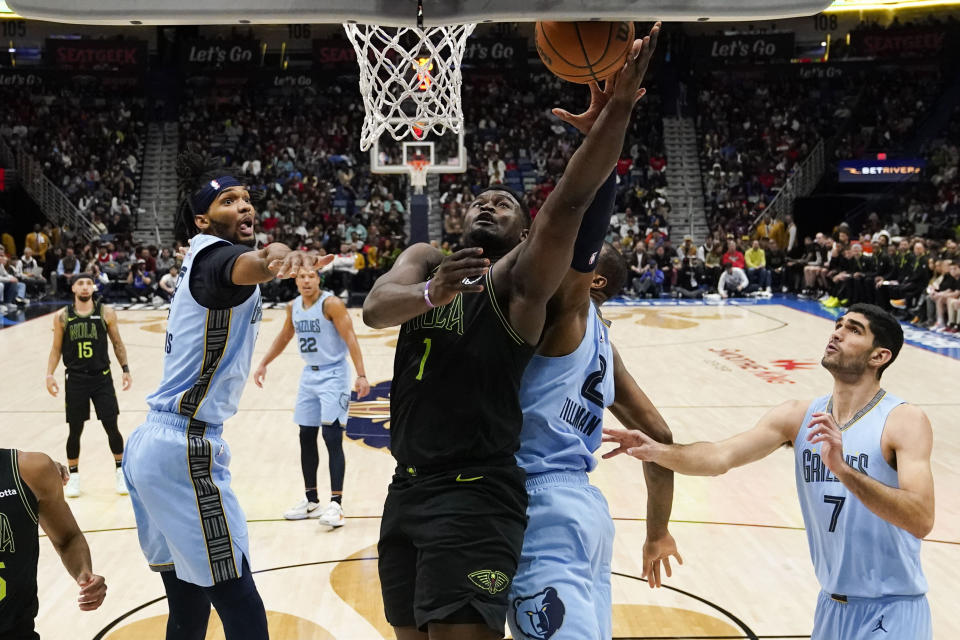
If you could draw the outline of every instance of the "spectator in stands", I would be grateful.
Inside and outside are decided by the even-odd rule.
[[[717,282],[723,269],[722,261],[723,253],[721,243],[714,241],[710,249],[705,254],[703,260],[706,282],[713,283]]]
[[[170,268],[176,266],[177,262],[176,258],[169,248],[162,248],[156,260],[156,273],[161,273],[165,274],[169,272]]]
[[[763,248],[765,255],[766,265],[771,277],[771,286],[773,290],[786,292],[786,255],[775,237],[771,237]]]
[[[25,238],[25,248],[29,248],[35,256],[37,261],[42,265],[45,263],[47,250],[51,247],[51,242],[47,234],[42,231],[40,224],[35,224],[32,232],[27,234]]]
[[[663,271],[660,269],[655,256],[645,255],[641,258],[639,253],[638,257],[641,261],[643,265],[631,269],[634,273],[632,280],[632,285],[635,297],[655,297],[659,298],[663,291],[664,275]]]
[[[27,289],[27,296],[31,298],[42,298],[46,292],[46,281],[43,277],[42,272],[42,267],[34,256],[33,250],[27,246],[20,261],[20,266]]]
[[[735,240],[731,239],[727,241],[727,250],[723,255],[722,260],[722,264],[725,268],[728,264],[741,270],[745,269],[746,265],[744,255],[738,248]]]
[[[167,302],[171,301],[176,287],[177,278],[179,271],[176,266],[171,266],[159,281],[158,285],[157,294]]]
[[[17,278],[8,267],[9,259],[4,248],[0,245],[0,284],[2,284],[2,300],[0,300],[0,314],[5,314],[10,306],[15,307],[24,303],[26,301],[19,296],[20,288],[22,285]]]
[[[918,241],[913,244],[912,257],[908,255],[898,254],[897,259],[898,268],[895,273],[896,279],[882,282],[876,289],[876,297],[878,306],[885,309],[905,309],[912,305],[925,289],[931,277],[925,245],[922,241]],[[910,240],[905,240],[908,247]]]
[[[76,256],[73,247],[67,247],[63,256],[59,261],[56,268],[56,274],[57,274],[55,291],[59,293],[70,291],[70,281],[73,276],[80,273],[81,266],[80,261]]]
[[[690,299],[697,298],[702,298],[707,286],[703,264],[695,255],[686,257],[682,261],[682,265],[679,271],[677,282],[673,290],[675,297]]]
[[[153,273],[146,270],[146,263],[144,259],[139,259],[132,263],[132,264],[127,276],[126,283],[126,293],[131,302],[150,302],[154,288]]]
[[[757,286],[750,283],[746,273],[740,267],[735,267],[732,261],[729,261],[724,264],[724,269],[720,276],[717,286],[718,291],[722,298],[745,296],[757,290]]]
[[[771,294],[771,274],[766,265],[766,254],[761,247],[759,239],[753,239],[751,246],[743,255],[746,271],[748,278],[753,284],[757,285],[758,289],[767,294]]]

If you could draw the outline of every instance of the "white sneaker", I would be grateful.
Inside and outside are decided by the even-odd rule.
[[[306,498],[302,498],[300,502],[283,514],[284,518],[288,520],[298,520],[310,518],[320,518],[323,512],[319,507],[319,504],[314,502],[308,502]]]
[[[319,521],[322,524],[335,528],[341,527],[346,523],[341,505],[335,502],[330,502],[330,504],[324,509]]]
[[[122,495],[128,495],[128,491],[122,469],[117,467],[116,471],[115,488],[117,494]]]
[[[70,476],[64,490],[65,497],[74,498],[79,497],[81,493],[79,473],[72,473]]]

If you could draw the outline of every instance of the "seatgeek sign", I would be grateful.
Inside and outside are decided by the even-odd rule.
[[[918,181],[926,165],[925,160],[920,158],[898,158],[896,159],[876,159],[848,160],[838,162],[838,176],[839,182],[852,183],[875,182],[901,182]]]

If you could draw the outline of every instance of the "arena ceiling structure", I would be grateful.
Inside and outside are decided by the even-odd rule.
[[[9,7],[23,18],[77,23],[121,25],[133,24],[156,25],[197,24],[333,23],[353,21],[391,26],[416,26],[418,0],[280,0],[270,3],[254,0],[130,0],[5,0]],[[818,13],[830,6],[830,0],[534,0],[523,2],[512,0],[423,0],[423,26],[489,22],[524,22],[550,18],[560,20],[598,20],[731,21],[749,19],[777,19]]]

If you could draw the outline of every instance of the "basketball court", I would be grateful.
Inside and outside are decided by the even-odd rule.
[[[376,566],[376,544],[383,501],[394,462],[388,450],[388,398],[396,331],[365,328],[356,309],[351,311],[374,392],[363,401],[352,404],[345,448],[347,463],[344,503],[349,522],[333,532],[313,521],[287,522],[280,515],[301,496],[297,429],[291,418],[302,361],[292,348],[272,365],[264,390],[248,382],[237,416],[226,423],[225,436],[232,449],[233,484],[249,520],[252,560],[275,639],[304,640],[393,638],[382,614]],[[718,478],[677,477],[671,528],[685,562],[660,590],[651,590],[640,578],[646,496],[640,462],[623,458],[601,462],[592,479],[606,494],[617,530],[613,568],[614,634],[615,638],[808,638],[817,591],[796,496],[791,452],[782,450],[760,462]],[[783,400],[828,393],[832,378],[817,364],[833,321],[782,304],[706,305],[605,306],[615,343],[642,387],[661,410],[679,442],[721,438],[752,425],[765,410]],[[41,541],[38,630],[42,637],[127,640],[161,637],[167,610],[159,577],[148,570],[139,549],[130,499],[113,494],[113,464],[102,428],[95,420],[87,423],[81,457],[85,495],[69,502],[91,546],[95,570],[107,578],[109,594],[100,611],[82,614],[74,605],[77,590],[47,542]],[[936,638],[960,637],[960,623],[950,614],[960,582],[955,569],[960,563],[960,499],[951,488],[960,485],[960,475],[950,461],[960,459],[960,440],[956,418],[960,404],[947,381],[960,377],[960,360],[909,343],[884,378],[884,387],[925,409],[934,426],[933,472],[937,489],[937,521],[922,549]],[[25,354],[23,365],[9,368],[0,420],[2,446],[42,451],[62,461],[66,432],[61,401],[44,392],[42,363],[50,343],[50,315],[0,331],[0,352]],[[120,429],[127,437],[145,416],[144,396],[158,385],[166,313],[161,310],[129,310],[118,312],[134,378],[133,390],[120,393]],[[283,310],[266,310],[255,357],[260,358],[281,325]],[[221,637],[212,625],[208,638]]]
[[[273,362],[263,390],[248,380],[237,415],[225,424],[224,436],[232,450],[233,487],[248,517],[252,563],[274,640],[373,640],[394,638],[382,612],[376,550],[382,507],[395,462],[389,452],[389,391],[397,330],[370,330],[354,308],[351,312],[372,388],[371,396],[352,404],[344,447],[347,461],[344,502],[347,526],[331,531],[312,520],[288,522],[280,515],[302,496],[297,429],[292,417],[302,360],[292,348]],[[791,451],[781,449],[762,461],[719,478],[676,477],[671,529],[684,560],[661,589],[651,590],[640,576],[647,496],[640,462],[624,457],[601,462],[591,479],[606,494],[616,526],[613,589],[615,639],[809,638],[818,588],[809,555],[796,493]],[[809,398],[829,392],[833,381],[818,364],[834,320],[776,300],[769,304],[612,304],[605,307],[615,344],[636,379],[664,415],[678,442],[720,439],[751,426],[766,410],[789,398]],[[829,4],[825,0],[649,3],[651,15],[640,16],[634,3],[609,2],[601,9],[570,0],[546,3],[536,16],[514,0],[467,3],[423,0],[430,10],[418,20],[415,2],[290,0],[280,8],[254,0],[235,0],[229,4],[172,0],[158,8],[116,0],[78,0],[65,7],[55,0],[7,0],[22,16],[92,24],[185,24],[240,23],[364,22],[407,27],[522,20],[729,20],[814,14]],[[149,570],[140,550],[130,499],[113,493],[114,466],[101,425],[91,419],[83,436],[81,461],[84,495],[69,502],[89,542],[96,572],[106,577],[109,593],[100,610],[84,614],[75,606],[77,591],[48,542],[40,541],[38,632],[45,638],[136,640],[163,637],[167,610],[160,578]],[[883,380],[885,388],[924,408],[934,425],[933,471],[938,497],[936,525],[922,548],[936,638],[960,638],[960,622],[950,614],[960,588],[960,496],[960,475],[950,461],[960,459],[955,381],[960,378],[960,339],[924,346],[922,336],[914,336]],[[43,366],[51,343],[51,318],[47,314],[0,331],[0,350],[7,365],[0,414],[0,445],[43,452],[62,462],[67,431],[62,400],[45,392]],[[375,172],[409,174],[412,188],[423,189],[427,174],[464,171],[459,98],[455,107],[443,102],[439,114],[398,113],[382,102],[366,105],[368,114],[380,109],[380,133],[363,132]],[[121,431],[126,438],[146,417],[145,397],[160,381],[166,310],[142,308],[118,311],[134,382],[132,390],[118,393]],[[417,50],[406,47],[398,65],[414,88],[439,85],[450,64],[419,59]],[[258,362],[279,330],[284,310],[265,309],[255,357]],[[361,61],[369,62],[370,32],[348,28]],[[442,42],[449,55],[462,48],[470,28]],[[431,135],[448,127],[459,140],[443,147]],[[365,99],[388,83],[381,77],[360,85]],[[379,134],[397,124],[402,135],[380,148]],[[429,206],[420,194],[411,193],[412,213]],[[459,68],[449,81],[459,96]],[[215,622],[206,637],[224,637]],[[426,232],[426,224],[412,229],[415,238]]]

